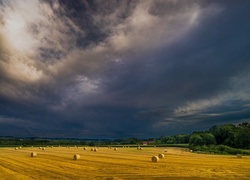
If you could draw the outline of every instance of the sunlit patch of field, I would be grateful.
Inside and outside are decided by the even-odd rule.
[[[138,150],[135,148],[119,148],[115,151],[106,147],[99,148],[97,152],[91,151],[89,146],[86,151],[81,147],[77,148],[55,147],[51,148],[47,147],[45,151],[37,147],[31,148],[24,148],[16,150],[13,148],[0,148],[0,179],[73,179],[164,179],[168,178],[177,179],[250,179],[250,156],[244,156],[240,159],[235,156],[208,155],[191,153],[182,148],[167,148],[167,152],[163,152],[165,148],[143,148],[143,150]],[[151,162],[151,157],[160,153],[163,153],[166,157],[157,163]],[[73,154],[78,154],[81,156],[79,160],[73,160]],[[30,155],[33,151],[37,152],[37,157],[31,157]]]

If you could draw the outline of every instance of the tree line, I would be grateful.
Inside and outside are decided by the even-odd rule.
[[[234,148],[250,149],[250,123],[246,122],[237,125],[229,124],[211,127],[208,131],[193,132],[190,136],[189,140],[189,144],[191,147],[194,146],[200,146],[221,145],[225,145]]]
[[[181,134],[170,136],[164,136],[157,138],[144,139],[130,138],[124,138],[111,140],[107,139],[98,140],[98,139],[93,140],[79,139],[52,139],[26,138],[4,137],[0,138],[0,146],[20,146],[18,145],[27,146],[54,146],[58,145],[75,146],[101,146],[116,145],[121,146],[129,144],[132,145],[141,145],[145,143],[143,142],[148,142],[148,145],[155,146],[163,146],[169,144],[187,144],[191,149],[196,150],[213,150],[213,152],[220,150],[226,149],[229,147],[233,148],[250,149],[250,123],[244,122],[238,125],[228,124],[211,127],[209,130],[203,131],[197,131],[190,134]]]

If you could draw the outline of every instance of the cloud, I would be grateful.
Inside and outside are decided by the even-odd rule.
[[[244,40],[246,31],[240,33],[229,24],[223,21],[225,17],[234,17],[229,10],[232,4],[213,2],[204,2],[193,0],[186,2],[178,0],[174,1],[151,0],[133,1],[90,1],[84,0],[68,1],[8,0],[0,3],[0,97],[2,101],[0,114],[9,119],[13,117],[45,125],[40,129],[47,130],[52,134],[53,126],[60,135],[68,126],[76,135],[87,134],[126,135],[133,134],[142,135],[165,131],[168,126],[174,133],[175,125],[192,123],[191,119],[201,117],[205,119],[214,115],[219,116],[225,115],[233,106],[227,105],[238,100],[243,108],[248,103],[248,67],[247,58],[250,54],[245,51],[247,44]],[[34,127],[29,128],[38,134],[39,130]],[[10,110],[14,107],[19,109],[14,113]],[[216,112],[216,108],[221,108],[220,112]],[[9,120],[12,125],[16,122]]]
[[[154,9],[158,8],[156,6],[157,2],[151,1],[140,1],[134,8],[129,16],[122,20],[118,18],[124,7],[118,8],[112,13],[105,16],[99,15],[94,16],[94,20],[102,27],[104,26],[104,29],[111,32],[109,36],[106,40],[107,44],[109,45],[117,51],[125,51],[134,50],[135,52],[149,49],[156,48],[160,45],[172,42],[172,41],[185,33],[193,24],[197,19],[200,11],[200,7],[196,4],[191,2],[185,5],[188,5],[177,12],[173,12],[165,11],[168,12],[160,16],[160,15],[154,13]],[[169,5],[173,5],[173,9],[180,8],[179,5],[170,1],[160,2],[165,5],[166,9]]]
[[[239,123],[243,121],[249,121],[250,118],[249,107],[250,98],[249,93],[249,86],[247,82],[249,81],[249,73],[244,71],[236,75],[231,73],[232,77],[224,79],[224,83],[223,88],[217,89],[213,93],[201,92],[198,97],[182,97],[179,99],[174,96],[175,102],[170,102],[171,96],[176,94],[181,96],[183,91],[165,91],[170,95],[165,97],[160,93],[159,95],[163,100],[160,102],[164,104],[155,109],[154,105],[150,109],[150,107],[145,110],[137,112],[135,118],[144,123],[150,124],[150,127],[154,127],[155,131],[163,132],[165,131],[169,133],[169,128],[176,132],[190,132],[196,130],[207,129],[214,125],[229,123]],[[153,97],[142,96],[152,102],[158,97],[152,93]],[[188,82],[181,81],[182,86],[187,87]],[[192,95],[192,88],[190,92],[186,92],[189,96]],[[190,79],[190,81],[194,81],[194,79]],[[202,85],[198,83],[197,85]],[[194,90],[196,90],[195,86]],[[157,102],[158,106],[159,102]]]
[[[59,16],[59,12],[63,13],[63,9],[58,8],[57,6],[56,11],[47,3],[38,1],[29,1],[25,0],[21,1],[10,0],[5,2],[1,6],[1,11],[2,27],[0,32],[1,42],[1,61],[0,66],[3,76],[1,82],[1,86],[5,88],[2,92],[5,96],[9,96],[17,98],[26,91],[29,91],[29,87],[32,83],[35,87],[42,81],[49,81],[53,72],[50,71],[49,67],[60,60],[58,56],[64,56],[70,49],[74,48],[74,42],[76,37],[73,32],[69,35],[73,28],[76,33],[83,33],[83,30],[77,29],[72,21],[64,16]]]
[[[233,103],[237,102],[241,102],[244,104],[243,105],[249,102],[250,101],[249,90],[250,92],[250,87],[247,82],[249,81],[249,73],[243,73],[241,74],[236,76],[228,79],[227,87],[227,91],[223,90],[213,97],[209,96],[211,97],[208,99],[200,99],[196,101],[190,102],[183,106],[175,109],[175,113],[177,116],[180,115],[187,115],[199,113],[208,111],[211,109],[215,109],[219,107],[224,107],[233,105]],[[238,103],[235,107],[239,107]]]
[[[1,44],[6,47],[0,49],[5,51],[4,57],[1,57],[1,68],[5,73],[6,78],[24,82],[36,83],[64,78],[69,79],[75,79],[75,76],[81,75],[90,77],[91,74],[100,72],[108,61],[119,58],[123,59],[128,53],[142,51],[147,51],[152,48],[170,42],[188,30],[198,16],[200,8],[196,3],[188,3],[188,6],[179,8],[179,7],[180,3],[166,2],[159,2],[167,8],[169,4],[173,6],[173,9],[178,8],[178,12],[169,14],[155,14],[155,10],[158,6],[152,1],[138,1],[138,3],[120,2],[117,7],[109,2],[94,2],[96,6],[96,11],[90,8],[87,2],[83,2],[90,14],[83,16],[93,20],[94,28],[100,29],[100,32],[95,34],[95,36],[105,36],[101,40],[95,43],[90,41],[88,46],[84,48],[77,46],[78,39],[87,40],[87,36],[93,28],[85,30],[82,24],[75,20],[57,0],[50,4],[45,2],[35,1],[18,1],[12,0],[2,4],[1,9],[2,24],[1,33],[2,40]],[[106,7],[104,13],[99,11],[102,7]]]

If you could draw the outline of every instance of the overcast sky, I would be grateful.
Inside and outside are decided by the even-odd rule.
[[[131,137],[142,138],[183,133],[190,133],[197,130],[205,130],[215,125],[231,123],[249,122],[250,116],[250,34],[250,0],[244,0],[120,0],[0,0],[0,136],[25,136],[104,138],[112,138]]]

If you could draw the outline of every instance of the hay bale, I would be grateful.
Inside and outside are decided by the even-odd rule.
[[[80,159],[80,155],[79,154],[75,154],[73,157],[74,160],[76,160]]]
[[[45,150],[47,148],[43,147],[42,150]]]
[[[94,148],[91,148],[91,151],[94,151]]]
[[[190,152],[193,152],[193,150],[190,150]]]
[[[20,148],[16,147],[15,146],[15,150],[18,150]]]
[[[242,158],[242,155],[241,154],[237,154],[237,158]]]
[[[144,149],[140,147],[139,151],[140,150],[142,150]]]
[[[152,159],[152,162],[158,162],[159,161],[159,157],[158,156],[154,156],[150,159]]]
[[[114,148],[115,152],[117,149],[118,148]]]
[[[161,159],[164,158],[164,154],[160,154],[157,156]]]
[[[41,149],[41,147],[38,148]]]
[[[37,153],[36,152],[32,152],[31,155],[31,157],[36,157],[37,155]]]
[[[167,149],[164,149],[164,152],[167,152]]]
[[[85,147],[82,149],[87,150],[87,148]]]
[[[99,150],[96,148],[94,148],[94,152],[97,152]]]
[[[139,147],[138,145],[137,150],[140,150],[140,146]]]

